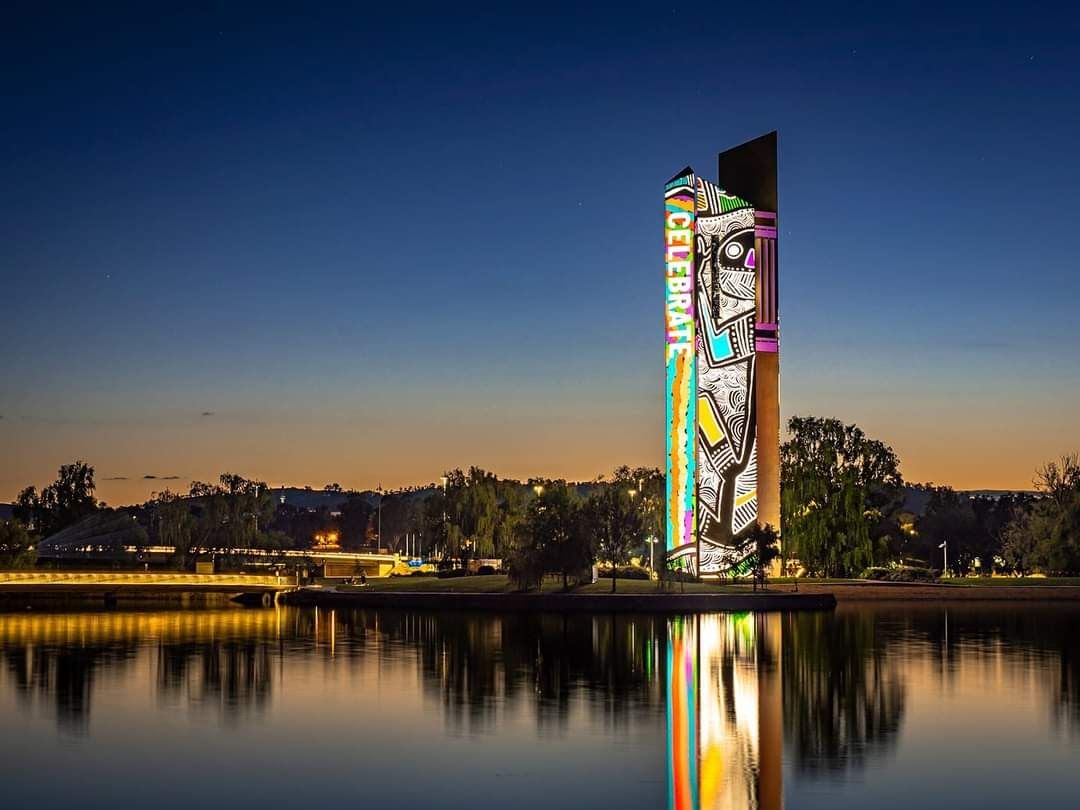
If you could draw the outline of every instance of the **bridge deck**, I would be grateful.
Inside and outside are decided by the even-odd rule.
[[[289,590],[295,587],[294,578],[261,575],[195,574],[172,572],[91,572],[69,571],[28,571],[24,572],[0,572],[0,594],[9,593],[55,592],[60,593],[112,594],[128,592],[151,593],[270,593]]]

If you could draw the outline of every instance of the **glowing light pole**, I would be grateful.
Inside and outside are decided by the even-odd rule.
[[[447,525],[446,498],[448,483],[448,476],[442,475],[441,480],[444,494],[442,518],[444,531],[443,554],[445,551],[448,530]],[[437,558],[441,561],[442,557],[440,553]]]
[[[376,552],[377,554],[381,546],[381,512],[383,496],[383,491],[380,483],[378,487],[379,498],[378,509],[377,538]]]
[[[649,544],[650,548],[650,571],[655,571],[654,556],[654,548],[656,543],[660,542],[659,538],[654,537],[653,535],[646,539]]]

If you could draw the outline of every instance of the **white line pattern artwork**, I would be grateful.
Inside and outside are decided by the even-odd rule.
[[[754,401],[756,286],[754,208],[748,203],[697,177],[697,201],[695,267],[696,278],[698,434],[698,498],[699,572],[704,573],[728,572],[745,564],[753,550],[743,550],[741,540],[757,520],[756,418]]]

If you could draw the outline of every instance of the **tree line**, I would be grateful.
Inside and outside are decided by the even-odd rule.
[[[858,426],[818,417],[795,417],[789,421],[789,439],[781,447],[781,518],[784,560],[799,564],[809,575],[837,577],[858,576],[869,568],[903,565],[943,569],[947,543],[949,573],[957,575],[1001,573],[1067,575],[1080,574],[1080,463],[1075,453],[1044,465],[1034,473],[1034,492],[981,497],[959,493],[948,487],[929,484],[904,484],[897,454],[884,442],[868,437]]]
[[[380,547],[443,559],[462,565],[475,558],[501,559],[522,587],[532,587],[547,574],[559,574],[566,585],[582,577],[598,559],[615,568],[626,563],[632,553],[646,553],[646,539],[661,537],[664,485],[659,469],[619,467],[611,478],[576,484],[561,480],[533,479],[526,482],[500,478],[478,467],[447,471],[440,484],[388,493],[345,492],[337,485],[328,490],[345,496],[336,509],[307,509],[277,502],[267,483],[226,472],[215,483],[193,482],[186,494],[163,490],[141,505],[125,509],[136,519],[123,541],[129,546],[172,546],[177,567],[189,567],[202,555],[246,549],[311,549],[319,538],[333,537],[338,546],[355,550]],[[60,467],[56,481],[40,491],[28,486],[19,496],[13,510],[15,519],[0,524],[0,567],[33,566],[36,540],[54,535],[89,518],[112,510],[95,498],[94,467],[80,461]]]
[[[124,510],[136,517],[128,544],[173,546],[177,565],[188,566],[200,555],[243,548],[308,549],[329,535],[344,549],[382,548],[465,563],[471,559],[500,559],[522,587],[534,587],[544,576],[556,575],[568,585],[599,561],[616,568],[635,556],[649,558],[649,541],[664,538],[664,479],[660,469],[622,467],[609,477],[582,483],[543,479],[506,480],[478,467],[449,470],[438,483],[392,492],[346,492],[337,484],[328,489],[343,496],[334,510],[301,508],[278,502],[267,483],[226,472],[215,483],[193,482],[187,493],[159,492],[144,504]],[[869,437],[858,426],[818,417],[795,417],[789,421],[789,437],[781,449],[782,565],[814,576],[855,577],[870,568],[892,566],[944,567],[947,542],[949,573],[1080,574],[1080,460],[1075,453],[1043,465],[1035,472],[1033,492],[976,498],[943,486],[904,483],[897,454],[885,442]],[[41,490],[27,486],[13,504],[13,520],[0,522],[0,567],[33,566],[36,542],[109,509],[95,498],[94,467],[78,461],[60,467],[55,481]],[[757,531],[738,540],[756,552],[759,568],[767,562],[773,544],[768,532]],[[659,569],[664,547],[655,550]]]

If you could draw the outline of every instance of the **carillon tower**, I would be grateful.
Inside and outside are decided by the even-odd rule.
[[[666,449],[667,494],[666,546],[668,566],[693,573],[714,574],[748,569],[752,552],[743,540],[754,525],[768,523],[779,529],[779,328],[777,275],[777,227],[776,136],[774,132],[719,154],[719,186],[698,176],[688,166],[665,185],[665,356],[667,368]]]

